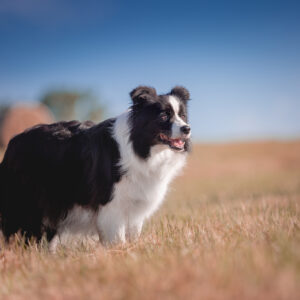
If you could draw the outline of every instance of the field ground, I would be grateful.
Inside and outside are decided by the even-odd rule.
[[[5,247],[1,241],[0,260],[0,299],[9,299],[182,299],[300,299],[300,141],[292,142],[266,142],[214,145],[196,145],[182,176],[175,181],[162,208],[146,225],[139,242],[109,249],[85,244],[70,249],[62,248],[54,255],[49,254],[44,246],[40,249],[34,244],[25,250],[20,241]]]

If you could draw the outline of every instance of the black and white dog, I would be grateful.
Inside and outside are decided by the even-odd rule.
[[[189,149],[191,131],[187,119],[187,102],[190,97],[188,91],[182,87],[174,87],[169,94],[157,95],[155,88],[139,86],[130,93],[133,103],[129,110],[116,118],[110,119],[96,125],[89,121],[82,123],[76,121],[55,123],[48,125],[38,125],[14,137],[10,142],[0,167],[0,213],[2,230],[6,238],[19,231],[27,238],[34,237],[38,240],[45,234],[54,248],[63,233],[99,234],[101,241],[105,244],[119,243],[134,239],[140,235],[143,223],[160,205],[166,193],[168,184],[183,166]]]

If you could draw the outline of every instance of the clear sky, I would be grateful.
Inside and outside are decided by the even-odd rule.
[[[184,85],[190,90],[192,99],[190,103],[192,129],[195,137],[202,141],[226,141],[239,139],[286,138],[300,137],[300,1],[255,0],[249,1],[192,1],[162,0],[158,1],[104,0],[0,0],[0,103],[19,100],[38,100],[45,91],[52,88],[64,87],[91,90],[103,100],[108,108],[108,116],[123,112],[130,102],[128,92],[139,84],[154,86],[160,94],[167,92],[176,84]]]

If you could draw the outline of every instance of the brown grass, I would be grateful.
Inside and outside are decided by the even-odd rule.
[[[300,142],[267,142],[260,143],[217,145],[197,145],[182,176],[173,183],[167,200],[160,211],[147,223],[140,240],[134,244],[129,244],[109,249],[83,244],[72,249],[62,248],[54,256],[48,253],[45,246],[39,247],[34,244],[26,250],[21,241],[5,247],[0,251],[0,298],[7,299],[126,299],[130,298],[157,299],[300,299]]]

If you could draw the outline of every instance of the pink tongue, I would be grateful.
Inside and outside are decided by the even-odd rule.
[[[183,148],[183,147],[185,143],[180,139],[173,139],[172,142],[173,146],[177,147],[178,148]]]

